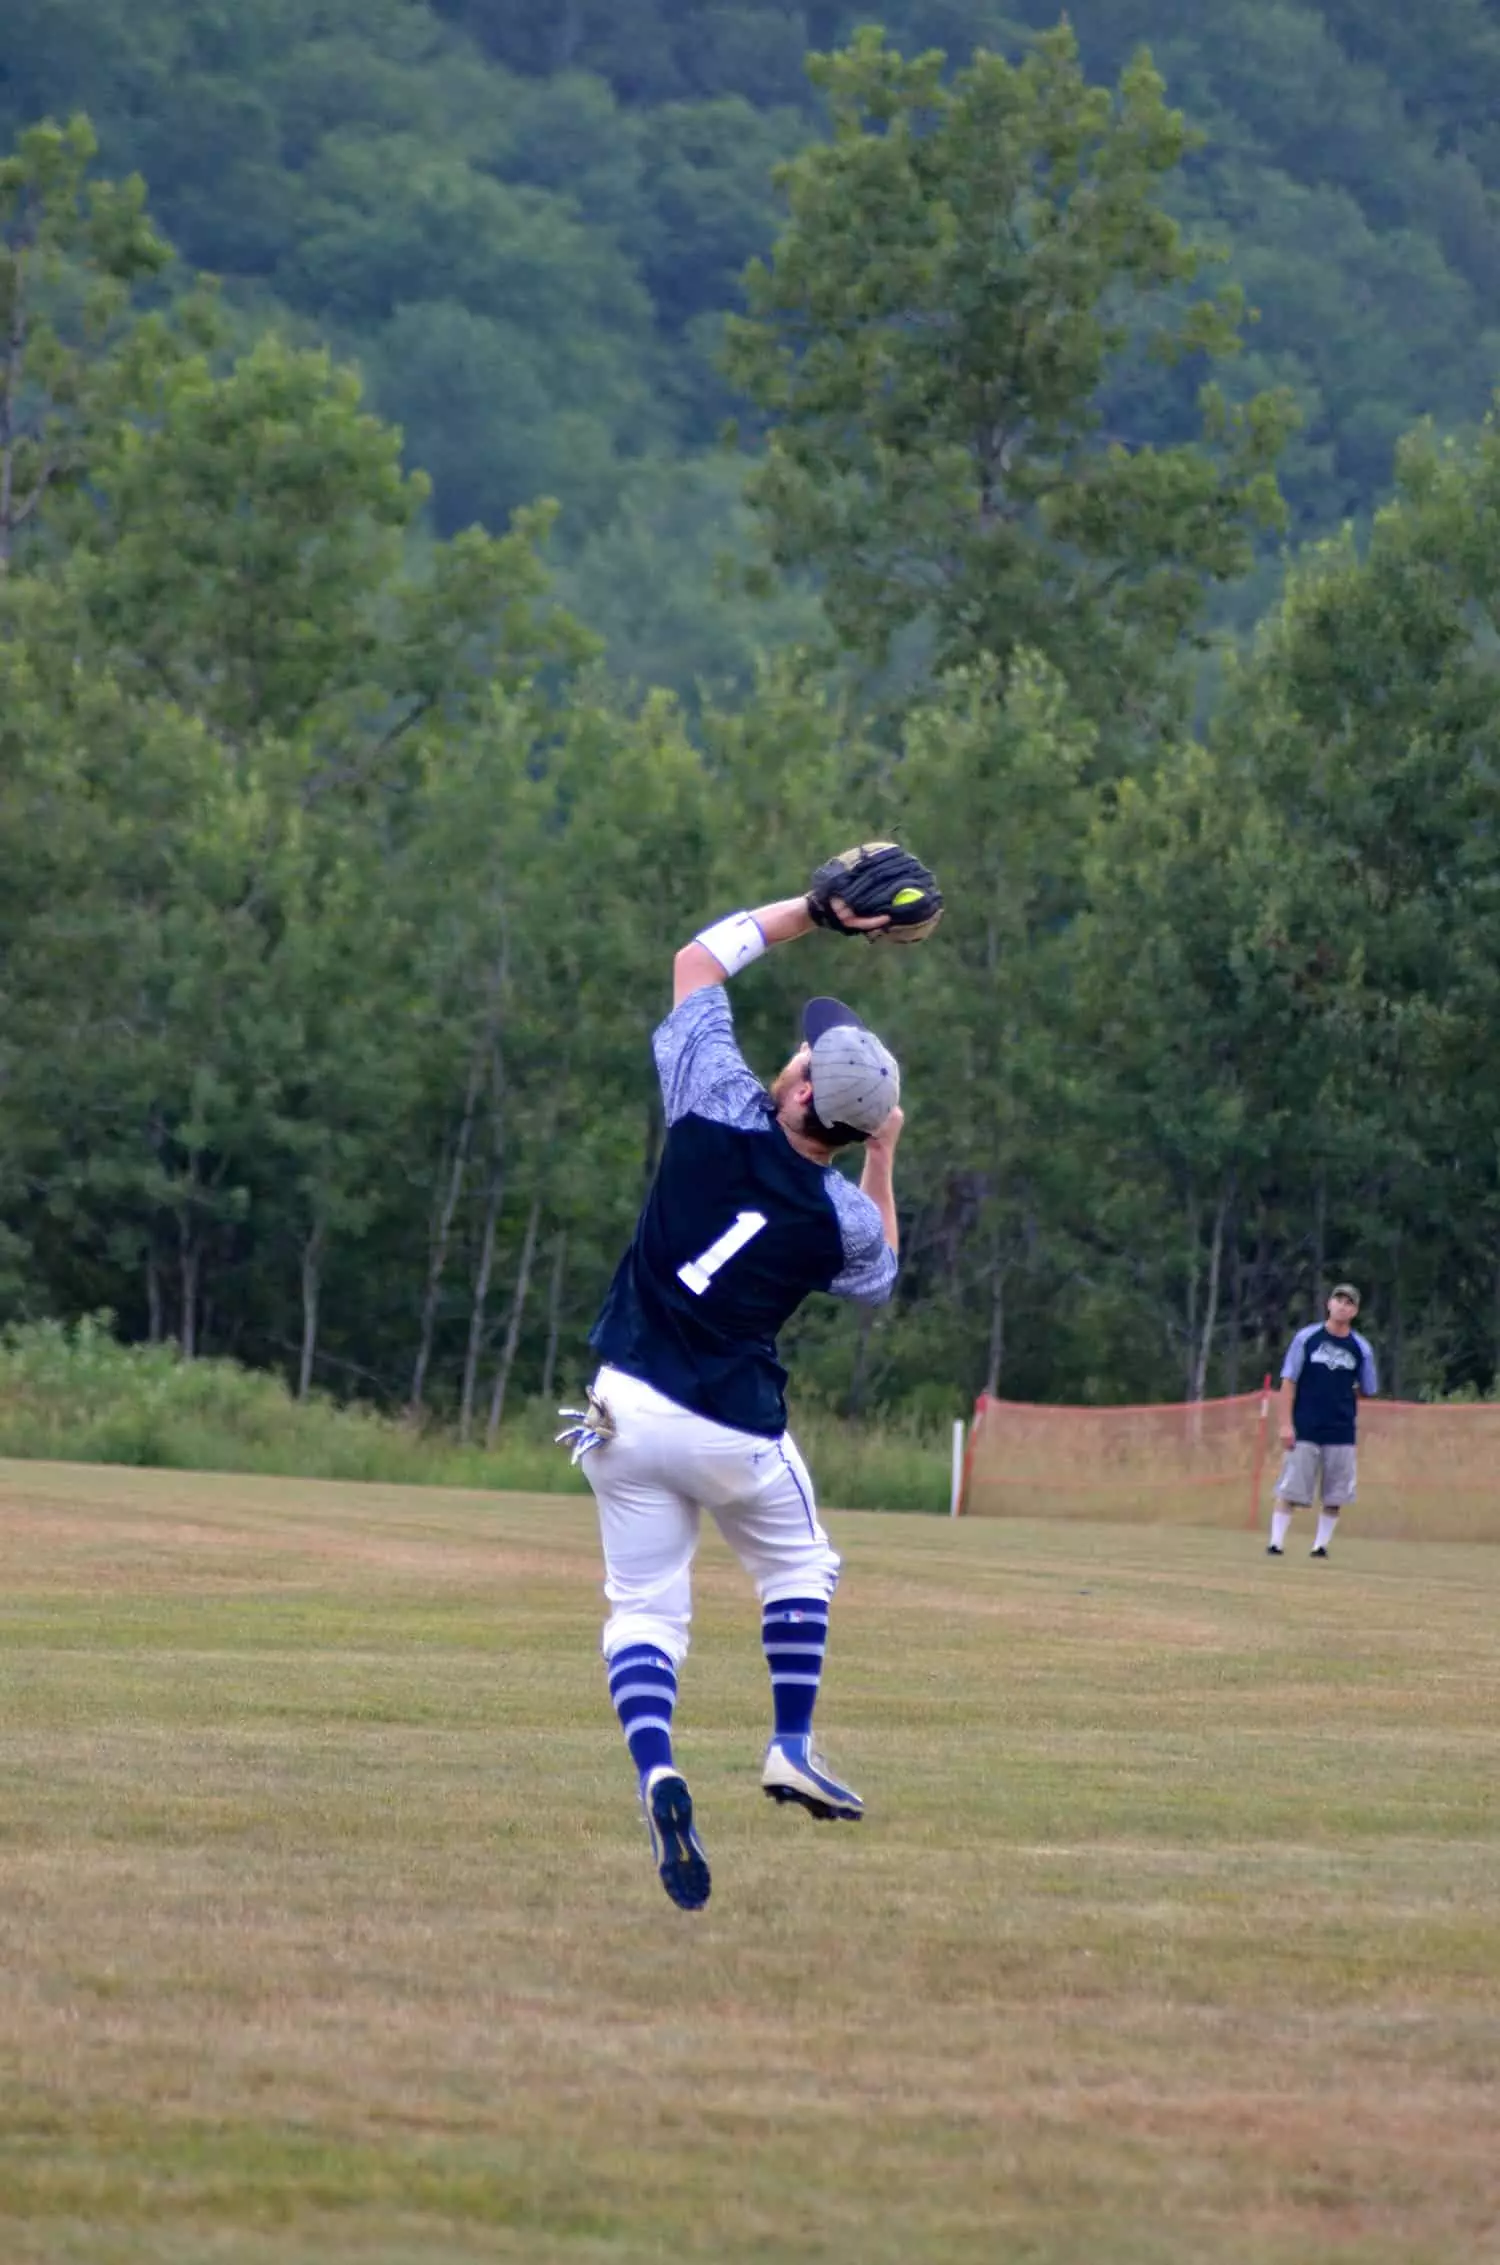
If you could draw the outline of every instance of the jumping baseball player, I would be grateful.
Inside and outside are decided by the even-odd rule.
[[[668,1129],[658,1172],[590,1339],[602,1362],[577,1421],[565,1432],[597,1498],[610,1612],[602,1636],[610,1692],[637,1774],[655,1862],[668,1897],[689,1911],[707,1903],[711,1878],[688,1787],[673,1758],[672,1723],[680,1667],[689,1647],[690,1576],[706,1508],[757,1586],[774,1716],[761,1779],[766,1794],[824,1819],[859,1820],[864,1804],[813,1751],[811,1727],[840,1561],[819,1521],[810,1474],[786,1430],[785,1372],[777,1360],[776,1333],[814,1290],[874,1303],[889,1297],[897,1270],[898,1232],[891,1167],[902,1124],[897,1064],[880,1040],[836,999],[812,998],[802,1013],[802,1045],[766,1090],[739,1052],[724,984],[765,952],[822,925],[845,934],[915,939],[935,925],[943,904],[931,873],[895,845],[873,845],[819,869],[809,894],[733,914],[709,927],[675,954],[673,1008],[653,1037]],[[866,1149],[858,1188],[832,1163],[837,1150],[859,1141]]]

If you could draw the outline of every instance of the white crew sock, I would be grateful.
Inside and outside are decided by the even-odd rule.
[[[1292,1510],[1276,1506],[1272,1513],[1270,1538],[1272,1546],[1278,1549],[1284,1548],[1286,1540],[1292,1521]]]
[[[1320,1512],[1315,1547],[1326,1549],[1334,1536],[1337,1527],[1338,1513],[1326,1509]]]

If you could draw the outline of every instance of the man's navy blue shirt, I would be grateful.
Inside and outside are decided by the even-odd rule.
[[[1367,1340],[1356,1331],[1340,1337],[1320,1322],[1300,1330],[1291,1342],[1281,1372],[1283,1380],[1294,1380],[1293,1427],[1297,1441],[1318,1445],[1354,1445],[1356,1437],[1357,1396],[1376,1396],[1378,1385],[1373,1351]]]
[[[657,1176],[589,1340],[605,1362],[649,1384],[679,1405],[737,1430],[776,1438],[786,1429],[785,1372],[776,1354],[778,1331],[808,1295],[819,1290],[873,1304],[889,1297],[897,1269],[877,1206],[835,1167],[817,1164],[794,1148],[776,1121],[773,1102],[739,1054],[725,988],[713,984],[688,995],[660,1025],[653,1040],[668,1128]]]

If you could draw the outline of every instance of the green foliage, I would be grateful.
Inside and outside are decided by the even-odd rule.
[[[510,0],[328,0],[311,13],[281,0],[240,0],[228,14],[168,0],[10,0],[0,30],[0,136],[85,110],[112,174],[144,173],[165,232],[190,263],[221,275],[231,309],[298,322],[365,370],[376,409],[402,426],[409,465],[430,473],[436,528],[503,527],[512,510],[550,494],[566,506],[560,541],[568,557],[637,508],[639,492],[698,460],[739,405],[718,366],[724,316],[742,311],[745,262],[768,256],[786,216],[771,170],[828,129],[827,101],[803,68],[806,48],[833,53],[869,15],[855,0],[576,1],[539,12]],[[1425,413],[1456,425],[1481,416],[1494,378],[1500,137],[1493,125],[1497,39],[1477,0],[1442,0],[1417,19],[1393,0],[1223,0],[1166,16],[1143,0],[1081,0],[1067,14],[1089,76],[1123,86],[1147,41],[1171,102],[1205,139],[1160,189],[1189,251],[1225,243],[1250,316],[1243,354],[1219,375],[1234,410],[1285,387],[1304,421],[1280,477],[1299,533],[1323,533],[1370,513],[1390,484],[1394,440]],[[882,13],[892,50],[909,59],[941,47],[961,71],[979,47],[1010,67],[1045,54],[1057,17],[1050,0],[892,0]],[[1101,375],[1101,429],[1158,452],[1201,440],[1198,361],[1167,369],[1138,350]],[[631,630],[668,659],[652,673],[690,691],[704,663],[672,590],[697,572],[696,525],[664,567],[661,617],[641,598],[615,632],[623,675],[640,677]],[[763,633],[749,608],[725,627],[742,646]],[[1215,616],[1246,625],[1246,607],[1226,597]]]
[[[68,1326],[47,1322],[9,1328],[0,1339],[0,1456],[402,1484],[586,1494],[586,1481],[554,1441],[558,1418],[546,1404],[517,1410],[498,1446],[464,1446],[442,1428],[398,1423],[367,1408],[339,1405],[320,1395],[295,1400],[279,1378],[223,1359],[183,1360],[175,1346],[122,1345],[102,1315]],[[822,1498],[838,1507],[947,1512],[949,1479],[948,1440],[939,1427],[910,1422],[886,1426],[854,1425],[811,1409],[797,1418],[797,1437],[816,1468]]]
[[[1493,1384],[1500,1227],[1491,1036],[1496,1012],[1494,653],[1500,442],[1410,438],[1391,506],[1299,564],[1252,657],[1220,668],[1205,745],[1178,728],[1183,670],[1207,584],[1244,558],[1256,481],[1227,421],[1211,446],[1158,430],[1199,343],[1228,345],[1225,305],[1192,306],[1197,250],[1172,216],[1209,178],[1145,62],[1095,87],[1065,36],[947,75],[869,38],[827,65],[836,129],[790,167],[794,216],[750,339],[774,427],[760,491],[791,551],[819,569],[848,657],[830,667],[813,590],[781,580],[754,604],[715,571],[718,550],[748,548],[742,465],[670,454],[686,395],[646,380],[662,343],[637,281],[653,201],[721,175],[724,260],[749,224],[720,87],[679,84],[659,148],[647,148],[623,93],[576,74],[543,90],[591,160],[548,154],[515,80],[493,117],[473,96],[491,67],[416,9],[325,15],[300,110],[290,101],[306,27],[268,4],[237,12],[209,76],[280,87],[319,224],[271,262],[328,259],[375,390],[326,348],[237,304],[215,332],[170,272],[139,195],[91,181],[87,130],[41,131],[5,175],[24,317],[11,453],[32,503],[0,596],[0,1310],[19,1322],[112,1310],[162,1374],[220,1356],[408,1416],[465,1449],[520,1454],[587,1368],[587,1333],[661,1140],[648,1052],[676,945],[718,908],[782,896],[839,843],[900,832],[938,866],[950,916],[919,954],[813,942],[755,969],[735,995],[747,1056],[766,1074],[786,1060],[805,992],[836,987],[879,1024],[906,1067],[902,1290],[878,1315],[810,1303],[788,1339],[826,1497],[945,1504],[948,1428],[976,1390],[1108,1401],[1230,1388],[1260,1375],[1335,1271],[1359,1278],[1392,1381],[1407,1392]],[[467,481],[490,479],[497,515],[551,446],[593,531],[549,572],[550,508],[451,535]],[[425,366],[431,424],[454,448],[437,506],[377,404]],[[99,1417],[117,1453],[224,1454],[218,1414],[161,1434],[150,1408]],[[148,8],[139,27],[143,84],[184,59],[185,18]],[[1001,483],[977,412],[991,370],[1018,423]],[[456,277],[474,302],[400,295],[401,263]],[[714,301],[687,282],[672,314],[699,353]],[[521,406],[503,440],[484,414],[502,376]],[[16,247],[41,214],[53,248],[39,265]],[[1275,437],[1258,409],[1242,428],[1252,455]],[[573,284],[601,318],[569,332]],[[1310,425],[1302,470],[1334,462]]]
[[[1324,1032],[1332,1114],[1360,1238],[1406,1286],[1398,1320],[1453,1377],[1480,1366],[1500,1263],[1493,1050],[1500,951],[1493,612],[1500,583],[1500,432],[1492,420],[1462,445],[1419,429],[1401,449],[1397,498],[1378,515],[1366,554],[1343,541],[1308,560],[1227,703],[1220,734],[1226,762],[1254,764],[1263,792],[1281,817],[1301,887],[1292,899],[1284,948]]]
[[[120,1345],[103,1319],[84,1319],[70,1329],[48,1322],[8,1330],[0,1347],[0,1452],[6,1456],[393,1483],[584,1491],[584,1483],[543,1433],[544,1415],[508,1438],[503,1454],[487,1456],[356,1407],[340,1407],[325,1399],[293,1400],[281,1379],[222,1360],[183,1361],[174,1346]]]
[[[1289,421],[1284,405],[1260,395],[1232,413],[1211,387],[1202,394],[1207,444],[1159,449],[1101,427],[1100,384],[1136,329],[1156,360],[1220,359],[1235,348],[1233,293],[1174,303],[1203,263],[1162,207],[1160,187],[1192,145],[1146,60],[1129,66],[1114,91],[1088,85],[1067,28],[1041,38],[1018,67],[988,53],[947,79],[939,53],[906,63],[874,30],[810,67],[831,106],[832,138],[783,169],[791,216],[770,266],[751,270],[751,317],[731,323],[731,371],[771,423],[766,454],[751,483],[777,566],[816,566],[833,624],[846,644],[882,655],[899,631],[930,623],[939,668],[1036,649],[1061,671],[1077,698],[1100,718],[1147,698],[1201,610],[1206,587],[1248,568],[1255,525],[1274,523],[1280,507],[1270,467]]]
[[[754,548],[753,518],[744,496],[744,469],[726,457],[649,466],[627,485],[612,515],[558,572],[559,595],[603,637],[620,676],[638,688],[672,685],[694,706],[706,697],[734,698],[753,684],[761,658],[791,646],[817,643],[825,628],[815,592],[805,582],[785,581],[751,599],[743,586]]]
[[[97,146],[88,121],[77,117],[67,129],[35,124],[22,134],[13,155],[0,160],[0,575],[8,570],[19,535],[35,522],[44,502],[80,479],[102,424],[141,405],[153,359],[139,330],[132,353],[123,352],[114,331],[134,287],[166,266],[169,251],[145,218],[143,183],[88,182],[88,171]],[[159,348],[165,343],[154,333],[148,343]]]

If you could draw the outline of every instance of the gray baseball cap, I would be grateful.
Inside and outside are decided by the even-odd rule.
[[[845,1125],[865,1135],[877,1130],[900,1100],[900,1072],[894,1057],[850,1007],[833,997],[817,997],[807,1002],[802,1015],[803,1034],[810,1046],[810,1075],[815,1113],[825,1126]]]

